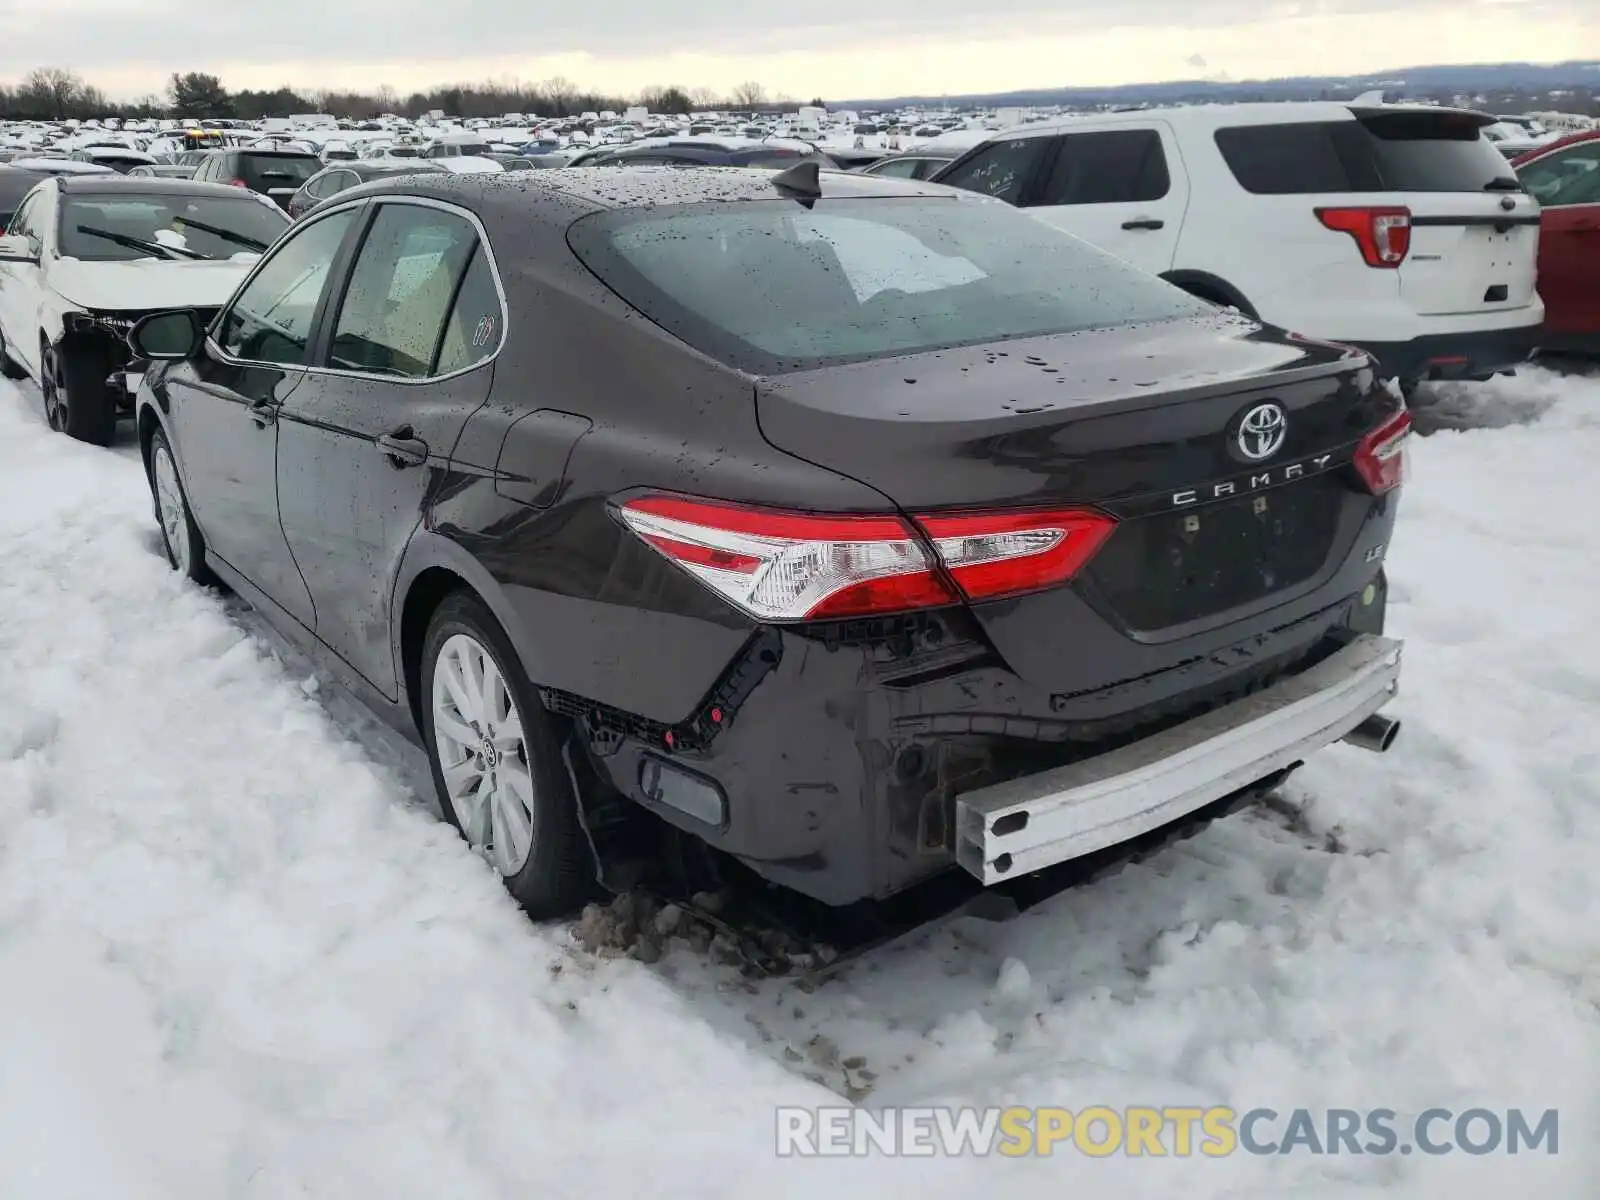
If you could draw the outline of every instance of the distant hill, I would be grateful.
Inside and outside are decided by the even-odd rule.
[[[1049,106],[1088,107],[1175,103],[1347,98],[1375,89],[1384,89],[1392,99],[1478,95],[1541,97],[1553,92],[1572,91],[1575,111],[1590,112],[1600,88],[1600,61],[1574,61],[1555,64],[1509,63],[1418,67],[1354,76],[1319,76],[1240,81],[1199,80],[1092,87],[1034,88],[1001,93],[942,96],[910,96],[829,102],[830,108],[883,110],[906,106]]]

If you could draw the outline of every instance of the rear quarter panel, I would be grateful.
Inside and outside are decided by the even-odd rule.
[[[757,427],[752,378],[698,354],[636,313],[596,281],[542,221],[534,231],[491,229],[511,313],[489,400],[466,424],[452,459],[451,476],[428,518],[429,535],[447,539],[479,563],[500,594],[529,676],[536,683],[659,721],[681,720],[695,708],[748,639],[755,626],[624,530],[607,509],[612,497],[641,487],[802,507],[870,509],[892,507],[873,490],[780,452],[766,443]],[[411,578],[429,564],[421,548],[405,568]]]

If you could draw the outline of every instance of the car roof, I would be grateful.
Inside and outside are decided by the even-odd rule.
[[[270,148],[247,146],[226,148],[223,152],[234,152],[256,156],[298,158],[316,158],[316,154],[307,150],[299,150],[284,148]]]
[[[532,172],[457,175],[432,173],[390,176],[341,194],[340,200],[364,195],[407,194],[448,201],[476,211],[514,216],[546,198],[562,197],[600,211],[686,204],[744,202],[783,199],[783,194],[773,184],[778,174],[769,169],[711,166],[618,166],[610,167],[561,167]],[[950,197],[952,190],[937,185],[823,169],[819,175],[823,199]]]
[[[136,177],[112,174],[85,176],[57,176],[60,189],[64,195],[113,194],[121,192],[149,194],[153,192],[180,195],[223,197],[239,197],[242,189],[220,184],[195,181],[191,179],[166,177]]]
[[[360,159],[329,162],[323,171],[344,170],[351,171],[364,179],[403,174],[448,173],[447,168],[440,166],[434,160],[398,158],[372,160]]]
[[[1424,113],[1445,116],[1469,117],[1486,124],[1493,119],[1475,110],[1423,104],[1366,104],[1355,101],[1280,101],[1142,108],[1117,112],[1077,114],[990,132],[986,141],[1035,137],[1118,124],[1161,121],[1179,129],[1207,131],[1234,126],[1353,120],[1358,113]]]

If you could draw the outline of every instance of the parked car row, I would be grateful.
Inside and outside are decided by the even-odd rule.
[[[745,872],[832,905],[890,896],[937,876],[983,889],[1256,795],[1333,740],[1384,750],[1399,726],[1379,712],[1397,689],[1401,647],[1384,636],[1384,559],[1397,508],[1410,417],[1362,351],[1272,329],[1206,302],[1010,206],[932,184],[830,171],[804,156],[786,169],[681,170],[628,164],[531,172],[516,186],[437,171],[386,174],[337,193],[296,220],[249,191],[204,182],[51,178],[32,190],[0,252],[6,353],[42,381],[54,424],[70,429],[136,311],[122,369],[167,558],[194,581],[222,580],[427,751],[442,810],[535,915],[567,912],[625,847],[681,845],[673,860],[698,876]],[[102,299],[73,307],[92,276]],[[219,290],[189,300],[202,273]]]

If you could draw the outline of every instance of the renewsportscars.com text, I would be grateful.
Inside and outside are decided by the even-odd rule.
[[[1230,1107],[1092,1106],[1075,1110],[1053,1107],[966,1108],[914,1107],[871,1110],[839,1107],[777,1109],[776,1151],[779,1156],[1047,1156],[1059,1152],[1096,1157],[1227,1157],[1241,1152],[1253,1155],[1427,1155],[1558,1154],[1559,1111],[1430,1108],[1410,1117],[1389,1109],[1276,1110],[1261,1107],[1240,1112]]]

